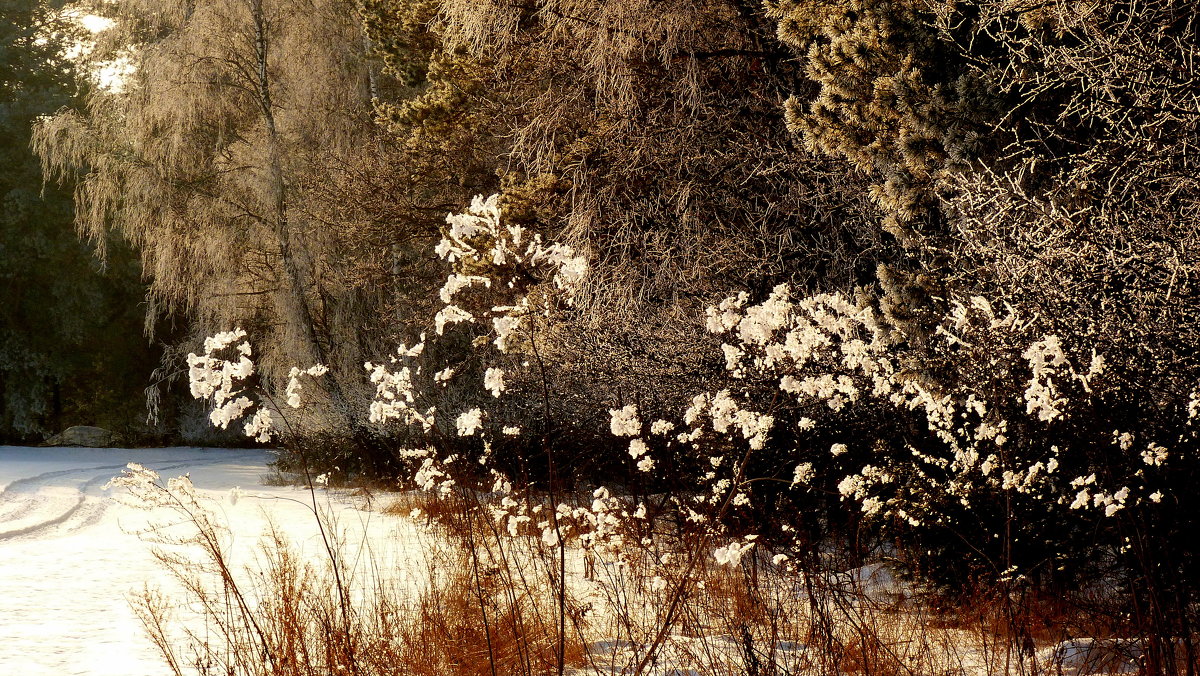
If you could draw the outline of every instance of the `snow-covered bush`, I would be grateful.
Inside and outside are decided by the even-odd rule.
[[[522,226],[503,222],[499,203],[500,195],[496,194],[486,199],[476,197],[466,212],[447,216],[447,233],[434,250],[455,269],[438,293],[444,306],[435,317],[435,330],[440,336],[448,325],[464,322],[473,322],[491,326],[494,331],[493,345],[501,352],[508,352],[511,342],[529,320],[530,314],[547,312],[556,295],[569,305],[587,270],[586,259],[564,244],[545,242],[540,235],[528,233]],[[530,297],[539,282],[547,282],[551,285],[547,292]],[[489,290],[493,293],[476,293],[474,298],[465,299],[459,294],[471,290]]]
[[[763,301],[752,304],[746,294],[730,297],[708,311],[707,329],[724,337],[723,352],[729,374],[744,384],[741,392],[700,395],[684,419],[694,430],[678,437],[698,451],[706,433],[694,424],[707,413],[712,431],[745,440],[745,466],[720,474],[721,458],[713,457],[714,470],[702,476],[714,484],[714,499],[731,492],[736,503],[759,479],[789,479],[790,491],[834,494],[888,531],[905,533],[918,559],[940,556],[943,573],[978,573],[994,579],[1058,573],[1096,544],[1096,532],[1107,532],[1112,550],[1128,550],[1115,535],[1129,524],[1116,522],[1131,509],[1141,514],[1171,500],[1169,473],[1182,448],[1194,448],[1187,401],[1167,402],[1154,420],[1140,420],[1120,409],[1124,385],[1106,355],[1098,353],[1091,342],[1050,333],[1041,318],[1024,316],[1010,305],[999,309],[982,297],[949,299],[927,342],[908,342],[865,293],[855,300],[834,293],[796,298],[787,286],[779,286]],[[749,413],[752,401],[766,406],[763,413]],[[766,514],[779,505],[764,504],[759,510]]]
[[[713,390],[695,394],[686,410],[647,419],[635,403],[608,410],[610,440],[603,466],[622,470],[603,479],[615,488],[666,490],[679,522],[704,534],[727,563],[759,536],[765,552],[795,551],[863,518],[888,532],[905,534],[922,559],[948,557],[952,573],[990,571],[990,577],[1009,579],[1066,568],[1099,525],[1173,501],[1168,475],[1181,448],[1194,441],[1186,425],[1152,427],[1120,413],[1122,384],[1109,359],[1086,340],[1054,332],[1052,322],[976,296],[944,299],[920,341],[869,293],[797,295],[785,284],[755,303],[743,292],[709,308],[703,322],[719,338],[727,379]],[[436,251],[450,266],[431,331],[382,362],[365,364],[376,394],[365,417],[378,428],[401,427],[411,449],[394,452],[416,486],[445,494],[466,482],[511,485],[516,469],[544,462],[536,476],[553,477],[559,441],[530,439],[531,417],[549,412],[507,405],[522,374],[542,373],[545,398],[549,390],[538,346],[539,331],[570,303],[587,270],[584,257],[505,222],[496,195],[447,218],[448,228]],[[234,331],[208,339],[204,356],[189,355],[193,394],[213,401],[212,421],[221,427],[243,419],[246,434],[263,442],[274,436],[281,409],[268,398],[251,399],[242,383],[255,373],[244,331]],[[578,508],[553,506],[555,530],[535,529],[546,542],[564,537],[563,523],[579,523]],[[532,502],[501,504],[511,533],[525,533]],[[324,375],[321,367],[293,370],[285,392],[287,405],[300,404],[301,378]],[[1186,422],[1200,410],[1195,394],[1190,401],[1168,402],[1169,418]],[[571,526],[578,533],[601,531],[593,509],[589,527]],[[625,520],[633,518],[633,504],[621,508]]]
[[[721,349],[729,379],[719,391],[698,393],[679,420],[648,423],[634,404],[610,410],[611,432],[628,440],[629,465],[652,475],[650,484],[670,487],[678,517],[725,544],[714,554],[724,562],[760,534],[769,551],[800,553],[838,529],[843,520],[872,522],[872,531],[897,535],[912,566],[942,581],[977,576],[996,583],[1062,578],[1096,566],[1096,547],[1120,557],[1132,549],[1124,534],[1181,498],[1173,471],[1183,449],[1196,447],[1188,422],[1200,407],[1174,400],[1154,420],[1141,420],[1120,409],[1125,384],[1108,359],[1088,341],[1061,337],[1042,319],[980,297],[950,298],[924,341],[908,341],[909,331],[891,321],[870,294],[797,296],[783,284],[755,304],[745,293],[727,298],[707,311],[707,329],[726,340]]]

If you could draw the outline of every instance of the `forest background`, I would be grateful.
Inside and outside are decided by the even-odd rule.
[[[546,487],[617,479],[638,494],[679,494],[722,481],[686,446],[656,448],[653,472],[641,467],[610,412],[632,409],[646,422],[716,405],[696,394],[732,391],[738,407],[763,413],[771,434],[708,443],[751,445],[734,483],[756,480],[753,499],[724,515],[729,528],[794,543],[870,533],[904,542],[914,570],[1071,587],[1120,571],[1138,614],[1162,636],[1192,636],[1199,562],[1183,542],[1196,524],[1197,439],[1200,89],[1198,8],[1189,0],[1105,2],[997,0],[529,0],[123,0],[71,7],[115,22],[90,38],[54,3],[4,0],[0,274],[8,288],[0,315],[0,431],[8,440],[37,441],[69,424],[101,424],[144,442],[233,443],[208,427],[208,410],[187,395],[188,358],[215,332],[244,328],[254,343],[257,386],[284,402],[300,367],[327,365],[303,385],[310,405],[287,414],[287,443],[345,475],[401,476],[412,458],[398,449],[431,443],[443,454],[484,454],[505,472]],[[587,263],[566,303],[554,299],[557,278],[530,260],[445,255],[437,246],[457,237],[447,217],[494,193],[506,227],[472,243],[482,251],[519,232],[567,246]],[[397,425],[365,415],[382,390],[363,366],[436,334],[424,354],[433,425]],[[447,271],[467,289],[457,311],[481,320],[510,305],[506,285],[537,301],[520,337],[485,359],[476,348],[492,340],[487,322],[453,321]],[[438,433],[480,406],[490,420],[520,421],[519,433],[492,438]],[[768,517],[815,513],[803,538]],[[491,367],[504,369],[503,399],[481,387]],[[105,66],[126,74],[105,84],[88,75]],[[94,42],[85,54],[66,55],[80,39]],[[970,532],[1006,534],[964,542]]]

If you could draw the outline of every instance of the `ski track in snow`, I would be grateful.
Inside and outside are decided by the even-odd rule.
[[[130,605],[130,598],[148,586],[172,589],[175,583],[152,556],[151,547],[134,533],[150,516],[122,500],[123,491],[104,486],[130,462],[137,462],[167,478],[188,473],[199,491],[230,526],[230,555],[241,565],[253,562],[258,541],[268,522],[282,526],[302,553],[319,553],[307,493],[290,487],[258,486],[271,455],[260,451],[185,448],[167,449],[89,449],[0,447],[0,675],[41,676],[166,676],[170,671],[145,634]],[[382,523],[340,504],[336,506],[351,528],[381,527]],[[235,504],[228,500],[229,491],[239,485],[246,494]]]
[[[62,525],[67,532],[73,532],[98,521],[109,504],[100,489],[127,465],[119,464],[47,472],[34,476],[13,481],[0,492],[0,529],[16,521],[25,521],[28,514],[36,515],[30,524],[15,528],[0,530],[0,541],[23,537],[39,537],[54,527]],[[147,468],[160,473],[182,468],[191,468],[246,460],[261,454],[212,458],[206,461],[178,462],[168,464],[148,463]],[[61,485],[75,475],[93,473],[75,488],[72,495],[62,491],[51,498],[39,493],[41,488]]]

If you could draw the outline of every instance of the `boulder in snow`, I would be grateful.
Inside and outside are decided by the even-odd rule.
[[[99,427],[89,426],[73,426],[43,442],[43,446],[61,447],[66,446],[100,448],[106,448],[119,445],[119,436],[114,432]]]

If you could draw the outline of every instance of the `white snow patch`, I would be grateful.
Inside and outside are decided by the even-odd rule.
[[[203,497],[212,499],[213,509],[230,526],[230,555],[238,567],[254,563],[263,530],[271,521],[289,535],[300,553],[318,558],[324,551],[311,510],[311,494],[298,488],[259,486],[272,456],[265,451],[185,448],[155,449],[109,449],[0,447],[0,673],[28,676],[158,676],[169,671],[130,608],[129,599],[148,585],[170,591],[177,584],[152,557],[149,545],[132,532],[159,517],[133,506],[131,497],[119,489],[104,489],[106,482],[134,461],[168,478],[187,473]],[[392,557],[400,569],[421,557],[420,552],[405,549],[405,543],[417,547],[416,538],[395,536],[394,529],[406,522],[361,511],[321,490],[317,501],[333,516],[353,547],[370,533],[373,558]]]

